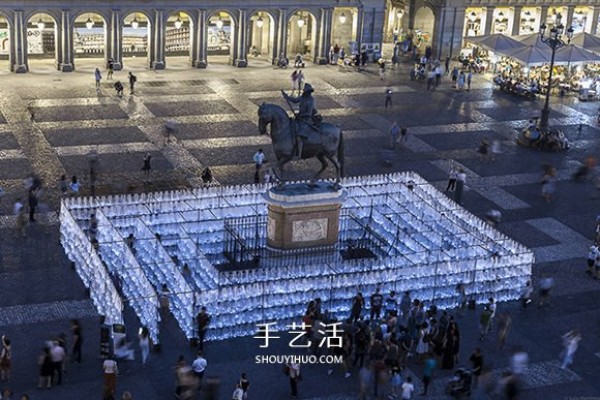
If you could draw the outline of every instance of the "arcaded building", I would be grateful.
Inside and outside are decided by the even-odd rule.
[[[559,13],[565,25],[572,25],[576,31],[597,33],[600,7],[595,0],[305,0],[217,0],[201,1],[179,0],[162,1],[150,0],[5,0],[0,3],[0,56],[12,72],[28,72],[31,58],[45,58],[63,72],[76,69],[78,59],[88,57],[114,59],[116,70],[126,65],[128,57],[145,57],[149,68],[161,69],[168,67],[168,55],[189,56],[189,67],[205,68],[210,64],[212,55],[224,56],[232,66],[244,67],[257,56],[274,63],[282,55],[291,58],[300,53],[309,61],[320,64],[328,61],[330,48],[336,44],[348,53],[363,49],[376,54],[387,44],[403,40],[410,34],[420,47],[432,46],[434,56],[441,58],[459,53],[465,36],[499,33],[515,35],[537,31],[542,21],[551,27]]]

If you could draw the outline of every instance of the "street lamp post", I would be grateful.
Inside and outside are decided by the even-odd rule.
[[[557,16],[555,25],[550,29],[549,35],[546,35],[546,31],[547,27],[544,22],[540,27],[539,36],[540,34],[540,40],[551,48],[552,52],[551,56],[550,67],[548,82],[544,107],[541,114],[540,129],[543,132],[548,131],[548,123],[550,110],[549,109],[549,102],[551,90],[553,69],[554,65],[556,50],[569,44],[573,34],[573,28],[569,27],[566,34],[567,40],[566,42],[561,39],[564,31],[564,26],[560,21],[561,17],[559,13]]]

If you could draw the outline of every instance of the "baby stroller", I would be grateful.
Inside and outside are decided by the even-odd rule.
[[[446,386],[445,392],[454,398],[459,399],[470,396],[471,392],[472,380],[472,373],[464,368],[459,368],[448,382]]]

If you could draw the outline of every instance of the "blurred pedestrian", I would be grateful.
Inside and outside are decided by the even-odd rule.
[[[250,386],[250,383],[247,377],[247,373],[242,373],[238,383],[243,392],[242,400],[247,400],[248,396],[248,390]]]
[[[29,221],[32,222],[36,222],[35,215],[36,209],[38,205],[37,190],[38,189],[31,188],[29,191],[28,197],[29,215]]]
[[[151,160],[151,158],[152,158],[150,153],[147,153],[144,158],[143,161],[143,165],[142,169],[144,172],[144,176],[146,180],[146,182],[150,183]]]
[[[503,311],[498,317],[497,325],[498,331],[497,335],[498,349],[501,350],[504,348],[506,341],[512,325],[512,319],[509,313]]]
[[[556,171],[554,167],[550,166],[546,166],[545,169],[544,174],[541,181],[542,189],[542,195],[546,203],[550,203],[556,190]]]
[[[487,161],[489,152],[489,146],[490,146],[489,142],[487,138],[482,138],[484,139],[481,139],[478,151],[480,154],[480,158],[482,162],[483,162]]]
[[[424,362],[423,373],[423,391],[422,396],[427,396],[427,391],[432,379],[434,371],[437,366],[437,363],[432,353],[427,353],[426,358]]]
[[[122,395],[121,400],[133,400],[133,396],[132,395],[129,391],[124,391]]]
[[[413,377],[409,376],[405,379],[407,380],[402,384],[401,388],[402,396],[402,400],[408,400],[412,399],[412,395],[414,391],[414,386],[412,382],[412,378]]]
[[[66,197],[68,193],[69,188],[69,184],[68,182],[65,174],[62,174],[59,181],[59,186],[60,196],[62,197]]]
[[[137,77],[130,71],[128,75],[128,78],[130,86],[130,94],[134,95],[134,88],[135,84],[137,81]]]
[[[471,87],[472,75],[470,68],[466,76],[467,87],[467,91],[470,91]]]
[[[16,217],[16,222],[17,230],[18,234],[22,237],[26,237],[25,231],[27,223],[27,219],[24,206],[20,198],[18,198],[14,204],[13,209],[13,213]]]
[[[102,77],[99,68],[96,68],[95,71],[94,75],[95,77],[95,84],[96,90],[99,94],[100,90],[100,84]]]
[[[70,191],[71,189],[72,194],[76,195],[79,194],[80,188],[80,183],[78,182],[78,178],[74,175],[73,177],[72,175],[70,186],[69,184]]]
[[[554,279],[548,275],[544,274],[540,280],[539,288],[539,292],[540,298],[539,307],[543,307],[548,302],[550,295],[551,290],[554,285]]]
[[[573,357],[578,347],[580,341],[582,337],[578,330],[572,330],[567,333],[562,337],[564,349],[562,355],[561,369],[566,369],[573,361]]]
[[[211,321],[211,316],[209,315],[205,306],[202,306],[201,309],[196,318],[198,333],[198,346],[200,350],[203,350],[203,345],[205,336]]]
[[[140,330],[138,337],[139,337],[139,345],[140,347],[142,360],[142,364],[145,364],[148,358],[150,350],[150,343],[149,332],[147,328],[143,326]]]
[[[38,358],[38,364],[40,368],[40,373],[38,385],[38,388],[45,388],[50,389],[52,385],[53,366],[49,347],[44,347],[42,354]]]
[[[599,247],[595,244],[591,244],[588,250],[587,261],[587,268],[586,273],[591,275],[594,276],[595,274],[595,270],[594,268],[596,260],[600,254]]]
[[[452,191],[454,191],[456,186],[456,182],[458,174],[458,168],[454,160],[450,160],[450,166],[448,182],[445,192]]]
[[[391,108],[393,104],[392,103],[392,92],[391,88],[386,88],[385,91],[385,110],[389,109],[388,108],[388,106]]]
[[[389,139],[390,147],[393,151],[394,150],[399,139],[400,135],[400,128],[397,122],[395,121],[394,121],[390,128],[389,133]]]
[[[466,181],[466,175],[463,169],[459,168],[456,180],[456,186],[454,195],[454,199],[457,204],[461,205],[462,203],[462,199],[464,188]]]
[[[517,346],[513,351],[510,361],[510,369],[513,374],[518,375],[524,374],[528,367],[528,363],[529,359],[528,354],[522,347]]]
[[[406,127],[402,127],[400,133],[400,141],[403,145],[407,140],[408,134],[407,128]]]
[[[472,365],[472,372],[474,381],[473,383],[475,387],[477,387],[479,378],[482,372],[484,362],[482,353],[480,348],[476,347],[471,355],[469,359]]]
[[[81,325],[77,319],[72,319],[71,322],[72,345],[71,358],[77,364],[81,363],[82,357],[82,345],[83,341]]]
[[[58,341],[54,341],[52,347],[50,351],[51,357],[53,364],[53,370],[54,368],[53,376],[56,376],[57,380],[56,381],[57,385],[61,385],[62,383],[63,362],[65,361],[66,355],[64,348],[59,345]]]
[[[492,141],[490,150],[491,154],[492,161],[495,161],[496,159],[496,155],[500,154],[502,153],[501,146],[501,142],[497,139],[493,139]]]
[[[491,315],[492,314],[488,306],[486,305],[483,310],[480,316],[479,324],[480,340],[482,341],[484,340],[487,333],[488,333]]]
[[[521,306],[524,311],[527,308],[528,304],[532,302],[531,297],[533,292],[533,288],[531,282],[532,281],[527,281],[524,288],[522,290],[520,296]]]
[[[104,399],[107,400],[113,398],[113,400],[116,392],[117,376],[119,372],[118,367],[116,361],[109,357],[103,363],[104,389]]]
[[[112,79],[114,71],[114,60],[112,57],[108,59],[107,66],[107,79]]]
[[[288,369],[288,373],[291,391],[291,398],[296,399],[298,395],[298,382],[300,379],[301,374],[300,373],[300,364],[293,363],[289,363],[285,365],[287,365]]]
[[[3,382],[9,381],[11,379],[12,363],[12,348],[10,338],[9,340],[4,334],[1,339],[2,339],[2,348],[0,351],[0,380]]]

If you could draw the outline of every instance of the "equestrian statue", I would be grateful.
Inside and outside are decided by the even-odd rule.
[[[258,110],[260,134],[266,134],[268,125],[270,124],[270,134],[277,163],[274,173],[280,182],[280,186],[284,184],[283,173],[283,166],[294,159],[303,160],[315,157],[321,162],[321,169],[311,178],[310,183],[314,184],[328,166],[327,159],[333,164],[336,170],[336,177],[334,188],[339,190],[343,169],[344,155],[342,131],[339,127],[328,123],[323,123],[321,118],[316,109],[315,100],[312,95],[313,89],[311,85],[306,83],[300,96],[290,96],[282,90],[282,94],[291,108],[291,103],[299,103],[299,112],[291,119],[285,110],[278,105],[267,103],[262,103]]]

